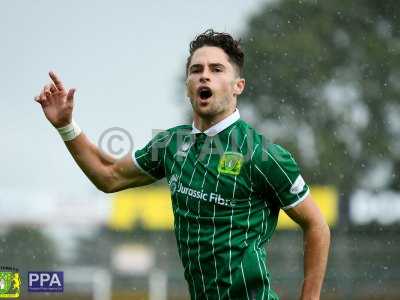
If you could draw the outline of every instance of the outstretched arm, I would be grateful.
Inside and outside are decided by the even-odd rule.
[[[78,165],[95,186],[102,191],[108,193],[117,191],[132,187],[144,185],[154,182],[154,179],[141,172],[133,162],[132,158],[129,154],[121,159],[117,159],[105,153],[89,140],[83,132],[70,140],[65,141],[65,145]],[[46,117],[53,126],[58,129],[72,124],[72,117],[75,89],[71,89],[67,90],[57,75],[53,72],[48,72],[52,82],[44,87],[40,95],[34,98],[41,106]]]
[[[326,269],[328,257],[330,241],[330,233],[329,228],[324,219],[319,209],[309,195],[302,203],[301,203],[295,207],[285,211],[291,219],[292,219],[301,226],[304,236],[304,279],[301,296],[300,300],[316,300],[320,299],[320,294]]]

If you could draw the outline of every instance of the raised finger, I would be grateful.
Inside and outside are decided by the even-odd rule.
[[[59,90],[63,90],[65,89],[63,84],[59,77],[52,71],[50,71],[49,74],[50,77],[54,83],[56,88]]]

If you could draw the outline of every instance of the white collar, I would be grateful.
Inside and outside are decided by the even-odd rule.
[[[234,112],[230,115],[216,124],[212,126],[203,132],[204,133],[208,136],[214,136],[222,131],[240,119],[239,109],[238,111],[237,107]],[[201,133],[202,131],[195,127],[194,121],[192,124],[192,134]]]

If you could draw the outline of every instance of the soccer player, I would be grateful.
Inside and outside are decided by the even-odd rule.
[[[48,73],[52,80],[35,99],[41,105],[46,117],[62,136],[66,146],[78,165],[99,190],[109,193],[152,183],[165,177],[170,185],[177,246],[192,299],[279,299],[271,287],[270,273],[266,264],[265,244],[269,242],[276,227],[279,212],[281,208],[302,228],[304,236],[304,279],[300,299],[319,299],[327,262],[330,239],[330,231],[310,194],[310,189],[301,176],[298,166],[290,153],[280,146],[269,142],[241,118],[237,106],[237,98],[245,89],[245,81],[241,76],[245,56],[237,42],[228,34],[208,30],[195,38],[191,43],[186,68],[186,87],[193,111],[193,123],[172,128],[158,134],[143,148],[120,159],[116,159],[99,150],[80,129],[72,117],[75,89],[67,90],[58,76],[52,72]]]

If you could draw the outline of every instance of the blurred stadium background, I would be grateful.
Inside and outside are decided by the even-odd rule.
[[[300,1],[283,0],[279,1],[253,1],[240,28],[233,27],[225,15],[215,30],[234,30],[242,39],[246,57],[247,92],[238,100],[242,116],[272,140],[286,146],[296,157],[303,169],[304,176],[311,185],[313,195],[331,227],[332,243],[327,273],[321,299],[389,300],[400,299],[400,68],[400,7],[396,1],[363,0]],[[124,300],[129,299],[172,300],[189,299],[172,229],[171,205],[167,186],[164,181],[147,187],[106,195],[94,190],[83,177],[63,177],[63,172],[79,173],[51,129],[43,132],[54,144],[25,141],[17,122],[15,126],[20,148],[49,148],[46,153],[50,161],[25,153],[29,160],[36,160],[37,175],[29,175],[29,180],[36,184],[19,184],[27,170],[11,153],[19,151],[4,138],[1,147],[4,169],[0,190],[0,265],[18,267],[22,275],[22,299]],[[302,232],[285,215],[281,215],[277,230],[268,248],[273,287],[278,291],[282,300],[297,299],[302,283]],[[32,270],[62,270],[65,275],[65,291],[61,294],[35,294],[27,292],[27,272]],[[115,121],[104,121],[99,131],[89,129],[100,123],[98,116],[85,125],[92,140],[119,120],[118,111],[111,113],[99,101],[99,114]],[[17,4],[2,4],[2,14],[18,12]],[[182,80],[175,80],[177,85],[172,88],[176,98],[182,98]],[[161,123],[155,123],[154,127],[142,125],[137,132],[142,135]],[[116,27],[122,29],[133,27],[128,18]],[[217,19],[229,1],[223,1],[223,5],[215,7]],[[28,112],[33,120],[41,118],[40,111]],[[186,51],[191,36],[185,37],[187,42],[178,46]],[[190,121],[190,109],[187,105],[183,118]],[[193,35],[211,26],[200,23],[202,29],[193,31]],[[184,56],[180,73],[170,76],[183,77]],[[74,179],[83,183],[74,191]],[[1,81],[6,83],[10,74],[0,76]],[[40,131],[48,125],[43,121],[36,131]],[[53,168],[60,156],[65,162]],[[181,13],[189,12],[190,5],[186,4]],[[55,181],[48,185],[42,183],[53,177]],[[178,123],[182,116],[171,116]],[[202,6],[196,3],[195,10],[201,11]],[[75,72],[63,66],[71,75]],[[199,28],[194,21],[191,28]],[[177,43],[172,39],[163,43]],[[103,9],[110,6],[102,2]],[[213,2],[203,4],[212,7]],[[82,104],[82,110],[90,111]]]

